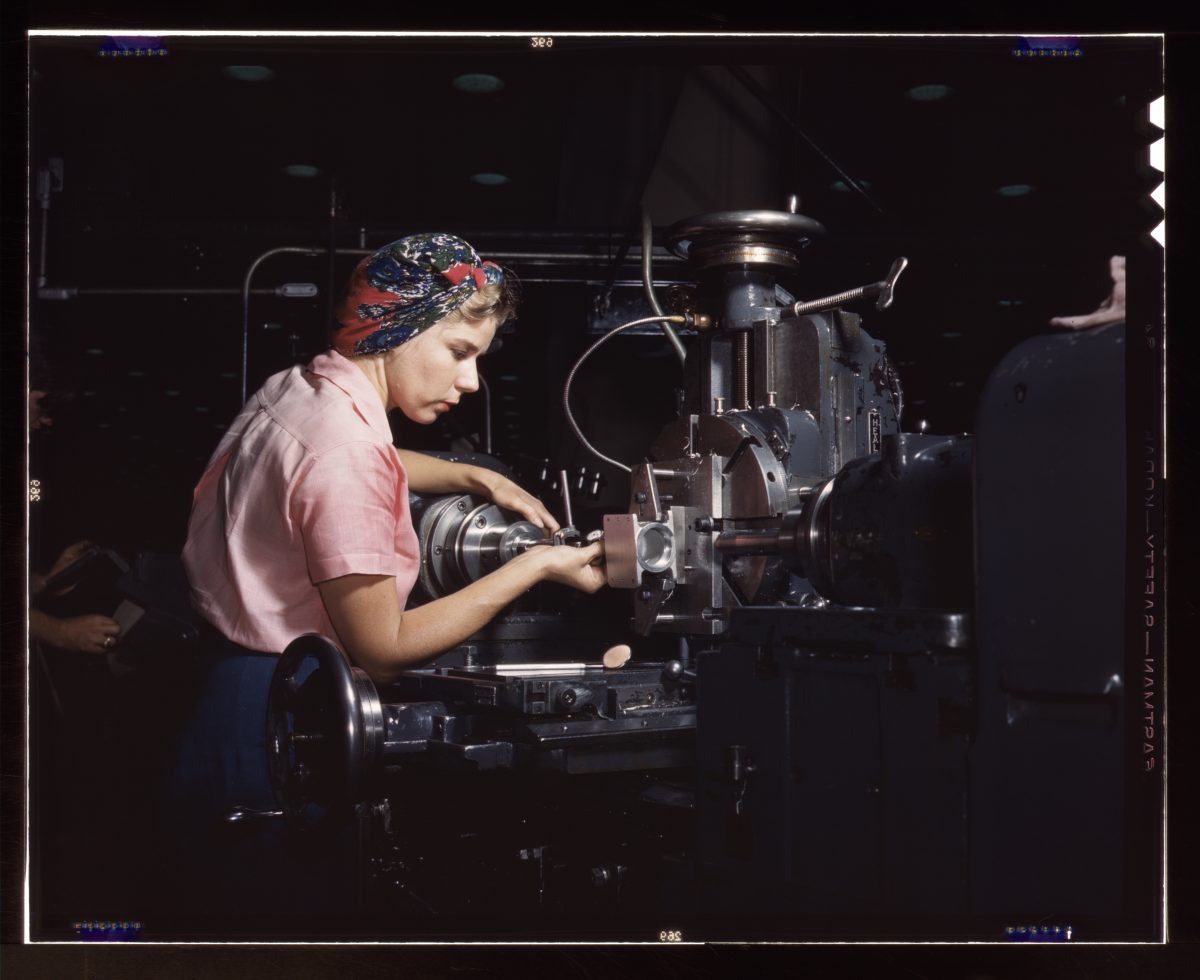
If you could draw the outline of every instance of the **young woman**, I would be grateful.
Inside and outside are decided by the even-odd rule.
[[[254,848],[224,843],[210,835],[225,810],[238,804],[255,809],[274,809],[265,762],[266,698],[276,658],[294,638],[314,630],[335,639],[352,661],[381,683],[464,640],[535,583],[549,579],[592,593],[604,585],[600,546],[533,548],[457,593],[407,611],[404,606],[421,564],[407,493],[471,492],[482,495],[552,532],[558,526],[541,502],[491,470],[449,462],[393,447],[387,413],[393,409],[427,425],[477,388],[476,359],[487,350],[499,325],[513,315],[514,295],[499,266],[481,260],[469,243],[445,234],[408,236],[381,249],[357,265],[337,314],[332,349],[306,365],[275,374],[251,397],[218,446],[196,490],[183,556],[196,608],[208,624],[205,683],[175,773],[175,814],[195,828],[192,871],[209,880],[204,903],[245,900],[261,891],[264,852],[281,847],[277,837]],[[275,896],[305,906],[313,890],[280,888],[289,871],[284,860],[270,874]]]

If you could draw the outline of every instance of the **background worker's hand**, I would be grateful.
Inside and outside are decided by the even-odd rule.
[[[104,615],[91,614],[65,619],[47,617],[46,635],[44,639],[53,646],[66,650],[88,653],[105,653],[116,645],[122,627],[114,620]]]
[[[1073,316],[1055,317],[1049,321],[1052,326],[1069,329],[1083,329],[1121,321],[1125,319],[1126,311],[1126,260],[1124,256],[1113,256],[1110,260],[1110,274],[1114,285],[1111,294],[1090,314]]]
[[[47,575],[47,578],[52,578],[87,553],[98,550],[97,546],[90,541],[84,540],[75,543],[65,548],[55,561]]]

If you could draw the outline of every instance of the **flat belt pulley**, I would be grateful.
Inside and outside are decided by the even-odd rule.
[[[273,675],[268,697],[267,726],[268,771],[274,795],[292,829],[316,830],[330,826],[348,814],[355,803],[364,797],[383,750],[384,724],[381,704],[374,684],[365,672],[352,665],[344,653],[326,637],[313,633],[296,638],[284,651]]]

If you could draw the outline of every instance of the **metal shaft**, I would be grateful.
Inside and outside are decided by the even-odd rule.
[[[741,529],[721,533],[714,541],[715,548],[720,552],[753,555],[763,555],[778,554],[780,549],[780,532],[778,528],[768,529]]]
[[[734,400],[735,408],[745,411],[749,409],[750,389],[749,377],[750,367],[750,334],[744,331],[737,334],[735,353],[735,377]]]

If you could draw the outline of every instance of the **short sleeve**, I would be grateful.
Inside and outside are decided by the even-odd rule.
[[[398,522],[407,519],[405,474],[397,456],[388,446],[366,442],[347,443],[315,456],[298,477],[291,490],[289,512],[302,537],[309,576],[314,584],[351,574],[399,576],[406,559],[397,554]]]

